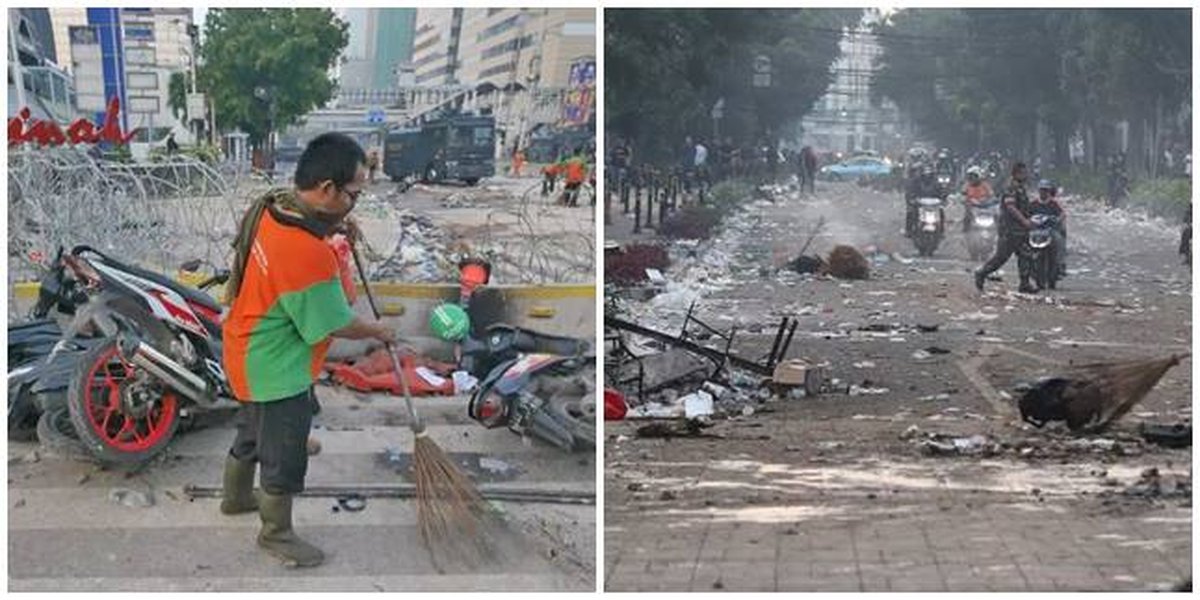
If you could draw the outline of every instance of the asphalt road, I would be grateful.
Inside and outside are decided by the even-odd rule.
[[[830,374],[842,386],[875,393],[832,392],[809,398],[752,402],[752,416],[718,420],[707,439],[648,439],[635,432],[645,421],[610,423],[606,426],[605,588],[611,590],[913,591],[1158,590],[1191,576],[1191,452],[1144,444],[1136,432],[1139,422],[1191,422],[1191,362],[1172,368],[1142,403],[1106,434],[1076,438],[1059,429],[1036,430],[1016,419],[1013,387],[1075,363],[1154,356],[1191,350],[1191,277],[1176,255],[1178,229],[1174,225],[1136,219],[1069,198],[1071,273],[1056,292],[1037,296],[1016,295],[1016,265],[1010,263],[982,297],[972,286],[970,261],[956,224],[935,257],[922,260],[901,233],[903,207],[898,194],[882,194],[849,184],[821,184],[814,199],[787,193],[749,205],[714,240],[673,248],[665,292],[648,301],[629,300],[627,318],[672,331],[694,299],[701,319],[721,328],[738,327],[733,350],[751,358],[766,354],[780,316],[795,315],[801,322],[788,356],[830,362]],[[871,280],[850,282],[804,278],[779,268],[798,253],[810,228],[822,216],[827,223],[810,250],[826,254],[836,243],[878,248]],[[988,452],[930,456],[923,449],[931,435],[942,441],[979,436]],[[1144,494],[1149,479],[1161,484]],[[673,374],[650,372],[659,381]]]

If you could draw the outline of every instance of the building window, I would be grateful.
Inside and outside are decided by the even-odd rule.
[[[515,71],[515,63],[511,62],[494,66],[480,72],[480,77],[483,78],[503,73]]]
[[[511,40],[497,44],[484,50],[481,56],[484,60],[529,47],[533,44],[533,35],[528,35],[521,38],[515,38]]]
[[[144,26],[133,26],[127,23],[123,30],[123,37],[129,41],[142,41],[153,42],[155,38],[153,28]]]
[[[154,65],[156,62],[156,57],[155,48],[151,47],[131,47],[125,49],[126,63],[137,65]]]
[[[441,38],[440,33],[433,36],[424,40],[417,44],[413,48],[413,52],[414,54],[437,43]]]
[[[159,97],[142,97],[128,96],[129,112],[134,113],[144,113],[157,114],[160,112]]]
[[[159,86],[158,74],[154,72],[129,72],[127,76],[127,84],[130,89],[148,89],[157,90]]]
[[[515,27],[521,15],[515,15],[487,28],[480,33],[477,37],[477,42],[493,37]]]

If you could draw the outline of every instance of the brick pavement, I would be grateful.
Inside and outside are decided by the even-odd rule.
[[[1191,575],[1190,508],[1175,506],[1155,509],[1140,515],[1119,517],[1085,516],[1053,501],[1036,506],[1025,503],[992,505],[983,510],[960,507],[944,511],[936,509],[891,515],[881,511],[870,519],[855,518],[771,523],[721,520],[721,509],[710,509],[712,515],[681,522],[669,511],[609,509],[606,518],[606,591],[1116,591],[1165,589]]]

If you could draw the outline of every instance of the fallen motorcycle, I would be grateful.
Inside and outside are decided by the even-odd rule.
[[[206,411],[236,407],[221,367],[220,305],[201,290],[227,281],[228,272],[218,270],[195,290],[156,273],[128,265],[87,246],[79,246],[63,257],[62,288],[82,290],[88,301],[79,306],[71,326],[64,333],[64,343],[80,344],[64,397],[74,432],[89,454],[103,464],[130,466],[142,464],[161,452],[172,439],[183,417]],[[200,265],[197,260],[183,267],[194,272]]]
[[[65,396],[71,373],[80,354],[96,341],[80,338],[64,339],[64,331],[57,318],[73,316],[79,305],[87,301],[87,295],[73,287],[73,282],[64,277],[63,251],[60,247],[55,257],[48,265],[40,281],[38,300],[30,312],[28,321],[10,325],[8,329],[7,355],[8,359],[8,435],[10,440],[23,441],[35,441],[39,422],[46,412],[55,408],[65,408]]]
[[[462,341],[460,367],[480,381],[468,404],[468,416],[489,428],[506,427],[519,435],[528,435],[568,451],[595,448],[595,357],[593,347],[584,340],[545,334],[501,323],[486,325],[484,313],[488,303],[473,297],[470,313],[477,333]]]

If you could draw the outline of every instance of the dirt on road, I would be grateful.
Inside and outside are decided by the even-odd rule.
[[[1068,198],[1070,273],[1057,290],[1036,296],[1016,294],[1015,261],[980,296],[971,283],[972,268],[956,221],[935,256],[921,259],[901,233],[903,205],[898,194],[883,194],[848,184],[826,184],[811,198],[781,188],[728,218],[712,240],[671,244],[667,283],[656,293],[624,293],[618,304],[625,319],[676,333],[693,301],[700,319],[721,329],[737,328],[732,350],[741,356],[760,358],[770,350],[779,318],[790,315],[800,321],[788,356],[829,362],[831,391],[814,397],[774,396],[755,390],[755,380],[735,375],[731,418],[717,417],[704,438],[649,439],[638,435],[641,419],[606,424],[606,590],[795,590],[799,591],[1144,590],[1167,588],[1191,576],[1191,451],[1148,444],[1138,433],[1140,422],[1191,425],[1191,362],[1174,367],[1131,413],[1105,434],[1074,436],[1056,426],[1038,430],[1018,420],[1015,387],[1076,364],[1188,352],[1191,345],[1191,277],[1176,255],[1178,228]],[[808,252],[825,254],[837,243],[859,247],[873,266],[870,280],[849,282],[792,273],[786,267],[822,216],[826,223]],[[648,370],[647,380],[667,380],[679,361],[664,361]],[[694,389],[679,389],[645,399],[664,402]]]

